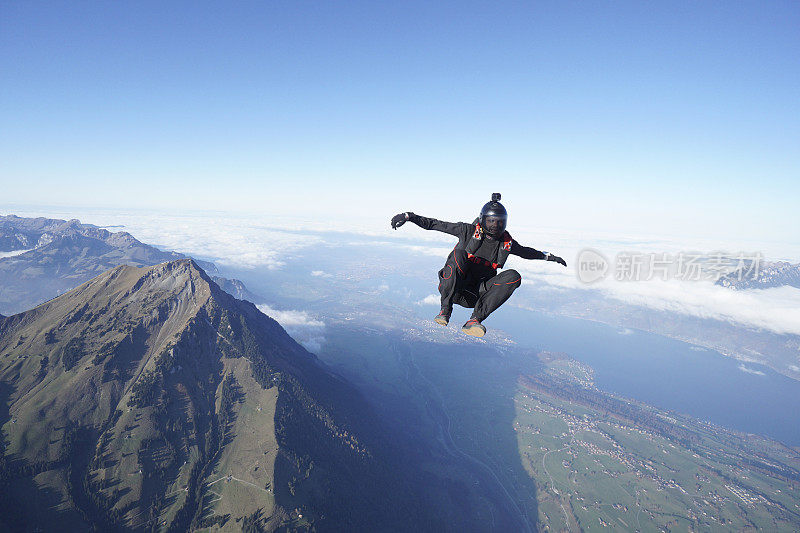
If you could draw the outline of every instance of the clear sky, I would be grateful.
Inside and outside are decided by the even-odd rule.
[[[0,208],[18,204],[224,209],[323,217],[351,212],[389,217],[402,209],[449,219],[470,217],[495,190],[505,194],[513,222],[559,228],[729,236],[798,242],[800,229],[800,2],[303,2],[0,2]]]

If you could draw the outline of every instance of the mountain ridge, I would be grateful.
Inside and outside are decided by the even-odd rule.
[[[127,232],[110,232],[103,228],[89,224],[83,224],[77,219],[64,220],[41,217],[31,218],[20,217],[13,215],[0,216],[0,251],[15,251],[29,248],[33,249],[41,247],[52,241],[56,236],[75,235],[81,235],[90,238],[104,241],[113,247],[130,246],[142,244]]]
[[[388,445],[360,396],[253,305],[227,294],[190,258],[144,268],[121,265],[33,309],[0,320],[0,382],[9,411],[0,418],[3,446],[0,492],[18,503],[21,518],[46,526],[62,522],[75,527],[132,530],[179,530],[211,523],[233,530],[236,520],[253,520],[270,529],[285,526],[327,528],[390,524],[427,516],[402,477],[395,475]],[[47,503],[63,510],[36,517],[29,502]],[[28,486],[29,503],[9,492],[10,487]]]
[[[800,263],[794,264],[784,261],[768,261],[759,263],[751,262],[719,278],[714,284],[735,290],[760,289],[788,286],[800,289]]]
[[[78,219],[64,220],[44,218],[25,218],[14,215],[0,216],[0,312],[7,315],[22,312],[67,291],[99,274],[119,265],[148,266],[183,258],[188,256],[172,251],[164,251],[139,241],[126,231],[112,232],[94,225],[81,223]],[[223,288],[241,299],[259,300],[238,280],[230,280],[216,275],[212,278]],[[197,265],[207,272],[216,273],[216,266],[212,263],[194,259]]]

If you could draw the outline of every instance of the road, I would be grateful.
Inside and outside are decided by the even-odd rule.
[[[545,453],[542,459],[542,465],[545,472],[548,476],[552,488],[558,499],[565,518],[565,522],[567,529],[571,531],[570,523],[568,514],[564,505],[560,494],[555,486],[554,481],[546,466],[545,461],[546,458],[550,453],[562,451],[570,447],[571,442],[558,450],[551,450]]]

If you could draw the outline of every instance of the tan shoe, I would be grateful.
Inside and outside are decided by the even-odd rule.
[[[462,332],[472,336],[479,337],[485,336],[486,329],[477,319],[473,318],[468,321],[462,326]]]
[[[449,323],[450,315],[446,309],[442,309],[438,315],[434,319],[435,322],[443,326],[447,326]]]

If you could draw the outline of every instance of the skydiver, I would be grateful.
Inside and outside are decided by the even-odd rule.
[[[425,230],[436,230],[458,237],[459,241],[449,255],[444,266],[438,273],[439,282],[438,289],[441,295],[441,310],[434,320],[440,325],[447,326],[452,312],[453,303],[473,309],[471,317],[462,327],[462,333],[481,338],[487,331],[482,323],[492,312],[502,305],[521,284],[521,276],[514,268],[498,274],[497,270],[502,268],[509,254],[516,255],[525,259],[553,261],[567,267],[566,262],[561,257],[524,246],[514,241],[506,230],[508,215],[506,209],[499,201],[501,197],[500,193],[493,193],[490,201],[483,206],[479,217],[472,223],[457,222],[453,223],[425,217],[409,212],[397,214],[391,220],[391,228],[396,229],[409,220]]]

